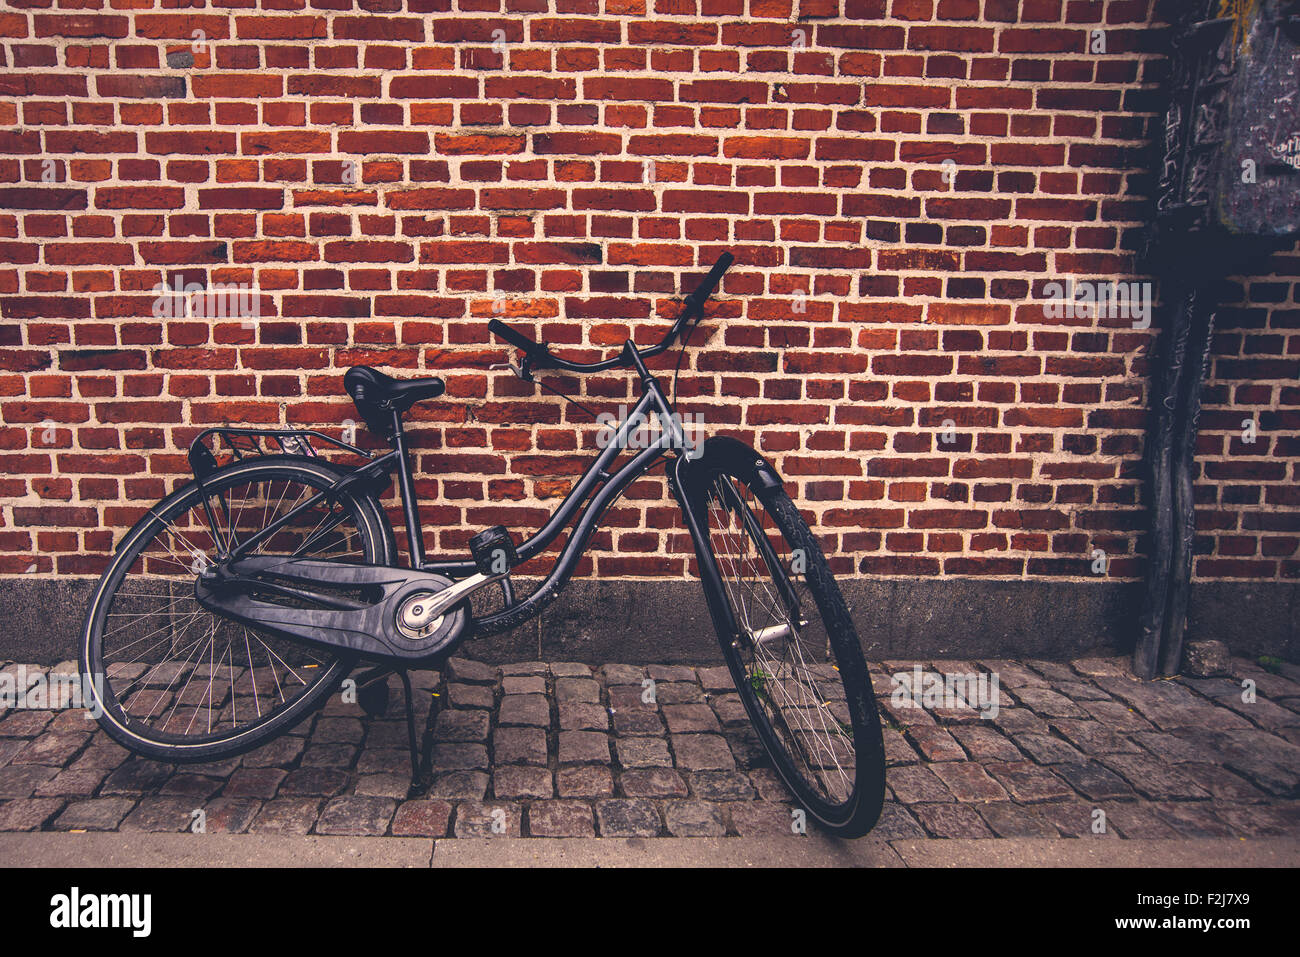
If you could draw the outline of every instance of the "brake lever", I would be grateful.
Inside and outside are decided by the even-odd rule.
[[[488,371],[507,369],[514,373],[520,380],[531,383],[535,382],[531,371],[529,367],[530,356],[525,354],[519,366],[509,362],[493,364],[488,367]]]
[[[517,377],[526,381],[530,381],[525,375],[524,370],[510,362],[492,364],[488,367],[488,371],[494,371],[507,369],[513,372]]]

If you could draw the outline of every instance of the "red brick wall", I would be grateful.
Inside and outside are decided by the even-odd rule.
[[[680,385],[684,411],[752,441],[778,464],[842,570],[864,574],[1090,578],[1093,548],[1109,553],[1111,579],[1139,574],[1143,523],[1140,470],[1148,353],[1155,334],[1122,319],[1047,319],[1039,300],[1049,280],[1132,278],[1137,231],[1148,212],[1148,154],[1164,63],[1148,0],[363,0],[268,0],[180,9],[143,0],[22,1],[0,11],[0,500],[0,571],[96,573],[117,535],[186,471],[180,449],[209,423],[337,425],[354,413],[341,392],[341,374],[351,363],[446,377],[450,396],[414,416],[431,551],[456,546],[486,524],[536,525],[586,459],[559,402],[486,367],[511,353],[486,333],[494,307],[577,356],[658,336],[673,297],[725,248],[739,260],[688,353]],[[1295,254],[1240,282],[1239,306],[1221,317],[1203,441],[1201,577],[1295,578],[1300,525]],[[605,575],[682,574],[684,548],[659,479],[647,480],[613,514],[594,561]],[[153,286],[182,281],[250,284],[259,291],[260,321],[155,319]],[[585,401],[607,408],[633,396],[626,375],[575,383]],[[1259,423],[1256,443],[1241,441],[1245,418]]]

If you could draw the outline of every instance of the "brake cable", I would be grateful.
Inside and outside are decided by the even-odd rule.
[[[536,384],[571,403],[590,416],[593,421],[598,421],[599,415],[573,397],[551,386],[542,379],[534,377],[532,381],[536,382]]]
[[[591,417],[595,421],[599,421],[599,415],[581,403],[571,396],[554,388],[542,379],[534,377],[531,381],[576,406]],[[661,458],[646,468],[646,472],[658,466],[666,463],[667,459]],[[603,478],[608,479],[608,474],[602,473]]]
[[[676,407],[676,394],[678,377],[685,350],[689,343],[690,338],[698,324],[698,319],[694,322],[690,322],[682,335],[682,340],[674,370],[671,400],[671,405]]]

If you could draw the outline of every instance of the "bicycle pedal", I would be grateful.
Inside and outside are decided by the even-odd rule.
[[[493,526],[479,533],[470,540],[469,545],[478,571],[485,575],[503,575],[520,562],[519,558],[509,532],[502,526]]]

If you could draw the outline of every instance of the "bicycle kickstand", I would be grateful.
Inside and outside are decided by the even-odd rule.
[[[402,682],[405,699],[405,708],[411,764],[411,781],[408,796],[414,796],[419,788],[420,766],[420,756],[416,733],[411,682],[406,668],[400,668],[395,670]]]

